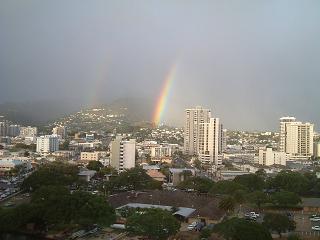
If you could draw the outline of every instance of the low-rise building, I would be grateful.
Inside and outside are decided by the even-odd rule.
[[[259,164],[262,165],[268,166],[275,165],[281,165],[285,166],[288,159],[287,158],[287,154],[284,152],[277,152],[272,150],[274,149],[270,148],[265,148],[267,149],[262,148],[260,149],[259,150]]]
[[[106,152],[100,151],[95,151],[93,152],[81,152],[80,160],[83,161],[100,161],[98,160],[104,156],[106,156]]]

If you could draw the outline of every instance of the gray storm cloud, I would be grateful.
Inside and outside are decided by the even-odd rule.
[[[214,115],[220,117],[228,129],[277,129],[278,118],[282,115],[295,115],[298,119],[311,121],[320,124],[318,108],[318,90],[320,86],[320,10],[320,1],[280,0],[204,1],[191,0],[159,1],[146,0],[136,1],[97,1],[73,0],[69,1],[15,0],[2,0],[0,5],[0,102],[62,99],[89,104],[112,101],[118,98],[140,96],[155,102],[167,73],[173,64],[178,64],[177,74],[169,96],[164,120],[169,123],[182,124],[184,107],[203,105],[212,109]]]

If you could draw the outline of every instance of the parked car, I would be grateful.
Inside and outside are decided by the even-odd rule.
[[[253,212],[248,212],[250,213],[246,213],[245,216],[246,217],[250,217],[257,218],[261,215],[259,213]]]
[[[319,231],[320,231],[320,226],[314,226],[313,225],[312,230]]]
[[[188,225],[187,229],[190,231],[194,230],[197,225],[197,222],[193,222],[189,225]]]
[[[315,222],[316,222],[320,221],[320,217],[312,217],[311,216],[310,221]]]

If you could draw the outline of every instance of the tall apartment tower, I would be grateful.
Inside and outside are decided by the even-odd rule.
[[[202,123],[200,124],[199,133],[199,147],[198,152],[200,161],[204,164],[213,165],[219,165],[223,162],[221,162],[220,152],[222,148],[221,147],[221,130],[222,124],[221,126],[219,118],[210,118],[210,121],[207,123]]]
[[[54,152],[59,150],[59,140],[57,136],[49,135],[44,135],[46,136],[41,136],[37,138],[36,152],[37,151],[39,153],[49,153]]]
[[[184,150],[185,154],[193,155],[198,154],[199,142],[198,144],[199,138],[199,133],[200,125],[204,123],[208,123],[210,120],[211,115],[211,111],[209,109],[205,109],[201,107],[197,107],[193,109],[187,109],[186,108],[185,113],[184,144]]]
[[[289,154],[289,158],[293,160],[298,159],[302,160],[306,160],[310,158],[313,154],[313,144],[314,124],[295,121],[295,118],[282,118],[280,120],[280,151]]]
[[[121,136],[117,136],[116,139],[111,142],[110,155],[110,165],[114,168],[120,172],[124,171],[126,169],[134,168],[135,166],[135,156],[136,144],[135,139],[131,139],[128,141],[124,141]]]
[[[294,117],[283,117],[281,118],[280,119],[280,134],[279,151],[282,152],[286,152],[286,125],[293,122],[296,122],[296,118]]]

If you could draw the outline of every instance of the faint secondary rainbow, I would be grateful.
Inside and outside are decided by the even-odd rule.
[[[165,79],[159,96],[157,100],[155,110],[153,114],[153,123],[157,125],[159,125],[162,119],[165,111],[170,91],[170,88],[171,90],[174,79],[176,70],[176,66],[174,65],[170,70]]]

